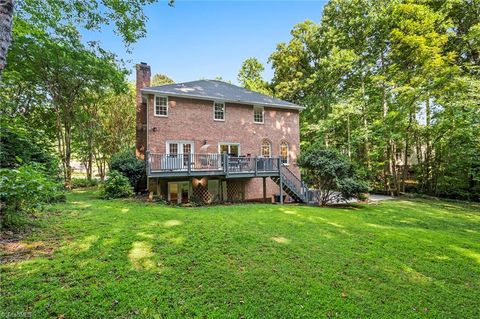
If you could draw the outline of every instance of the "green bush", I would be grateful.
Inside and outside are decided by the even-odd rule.
[[[146,174],[146,170],[145,161],[137,159],[133,151],[126,150],[116,154],[111,158],[109,168],[110,166],[110,170],[114,170],[120,172],[123,176],[127,177],[135,191],[140,191],[140,184],[142,180]]]
[[[76,189],[77,188],[82,188],[93,187],[98,186],[99,182],[97,179],[93,179],[89,180],[85,178],[73,178],[72,181],[72,188]]]
[[[366,194],[369,189],[368,185],[364,182],[359,180],[352,177],[348,177],[338,181],[338,188],[341,193],[343,198],[356,198],[362,200],[366,200],[367,198]]]
[[[14,168],[24,164],[35,163],[43,164],[37,168],[52,178],[57,178],[59,175],[59,158],[54,155],[56,153],[52,150],[50,141],[46,136],[45,132],[37,129],[33,129],[21,120],[2,115],[0,118],[0,167],[5,168]]]
[[[61,201],[65,199],[62,187],[60,184],[52,180],[44,171],[44,167],[38,164],[24,165],[14,169],[8,169],[4,168],[0,169],[0,201],[2,202],[1,217],[1,224],[2,228],[17,228],[26,222],[26,216],[34,213],[42,208],[44,204],[57,201]]]
[[[132,196],[133,194],[132,188],[128,179],[119,172],[115,171],[116,170],[111,170],[108,175],[106,181],[102,184],[101,193],[101,197],[105,199],[119,198],[128,197]]]
[[[322,205],[333,202],[345,201],[351,198],[359,198],[370,189],[367,184],[359,179],[357,173],[349,160],[333,149],[325,149],[320,146],[314,145],[302,153],[298,161],[299,166],[303,169],[305,179],[308,185],[318,191],[315,192],[318,202]]]

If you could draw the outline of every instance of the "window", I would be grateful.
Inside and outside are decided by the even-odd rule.
[[[270,141],[266,140],[264,140],[262,141],[261,150],[261,156],[264,157],[271,157],[271,145]]]
[[[214,102],[214,120],[219,121],[224,121],[225,119],[225,104],[220,102]]]
[[[254,109],[254,123],[264,124],[264,109],[263,107],[259,107],[255,106]]]
[[[219,152],[223,154],[223,153],[227,153],[228,155],[235,156],[239,156],[240,152],[240,144],[236,143],[220,143],[219,146]]]
[[[168,116],[168,101],[167,97],[163,96],[155,96],[155,104],[154,115],[157,116]]]
[[[174,155],[176,155],[178,152],[178,144],[176,143],[170,143],[169,146],[169,154]]]
[[[289,163],[289,156],[288,158],[289,148],[288,144],[286,141],[282,141],[280,145],[280,155],[281,163],[285,165],[288,165]]]
[[[189,154],[191,153],[192,145],[193,144],[188,143],[184,143],[183,146],[183,154]]]

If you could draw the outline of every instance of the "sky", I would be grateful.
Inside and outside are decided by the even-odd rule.
[[[225,80],[237,84],[237,75],[243,61],[250,57],[257,57],[265,66],[264,78],[269,81],[274,74],[267,62],[269,55],[275,50],[277,43],[290,41],[290,32],[294,25],[308,19],[318,23],[326,0],[310,1],[195,1],[176,0],[175,7],[169,7],[166,0],[162,0],[157,3],[146,7],[145,12],[148,17],[146,37],[131,46],[132,53],[128,53],[120,37],[105,28],[100,32],[83,32],[84,41],[96,40],[101,42],[102,47],[116,54],[127,62],[126,67],[131,71],[130,80],[134,80],[133,70],[136,63],[145,62],[151,66],[152,74],[159,73],[166,74],[176,82],[183,82],[201,79],[212,79],[220,76]]]

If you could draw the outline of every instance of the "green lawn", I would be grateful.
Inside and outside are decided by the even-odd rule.
[[[300,206],[246,205],[187,208],[172,207],[131,200],[101,201],[93,191],[76,191],[68,196],[68,202],[51,207],[50,212],[38,220],[41,226],[21,243],[7,245],[2,265],[0,314],[6,317],[18,316],[79,318],[188,317],[270,318],[329,317],[352,318],[480,318],[480,206],[440,201],[414,200],[398,200],[349,208],[321,208]]]

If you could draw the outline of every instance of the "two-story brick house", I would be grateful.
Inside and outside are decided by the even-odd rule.
[[[296,164],[296,159],[299,154],[299,113],[302,107],[297,105],[242,88],[228,83],[212,80],[202,80],[154,87],[150,86],[151,71],[149,66],[144,63],[137,65],[137,121],[136,142],[137,156],[147,161],[148,190],[172,202],[183,203],[192,199],[208,201],[217,200],[261,200],[272,201],[274,195],[284,195],[278,197],[282,200],[287,198],[303,202],[304,187],[300,181],[300,171]]]

